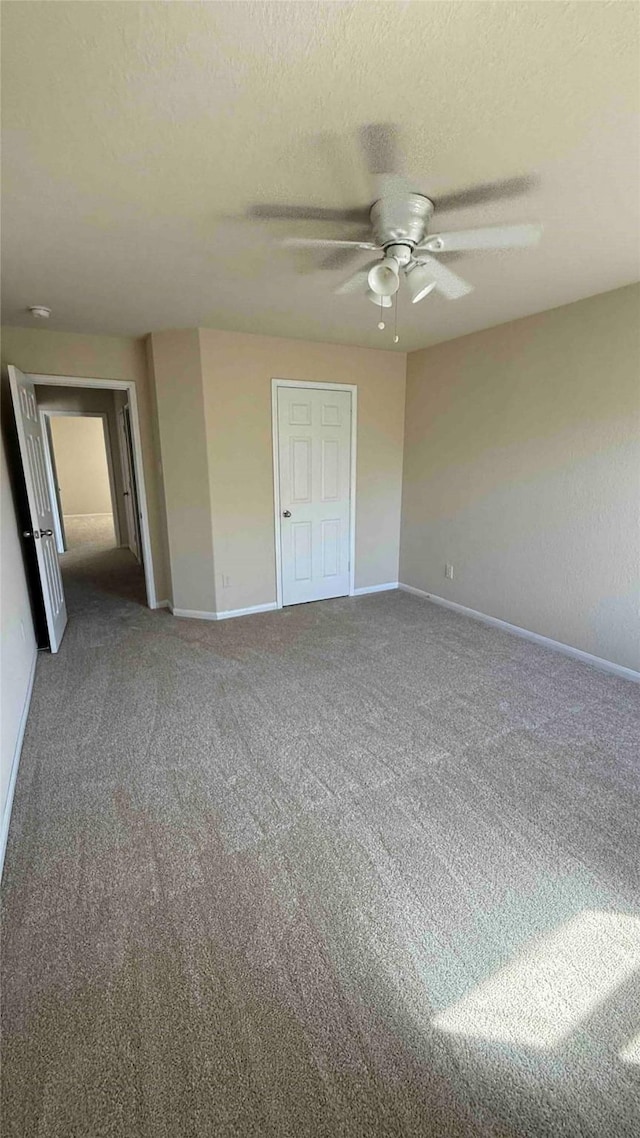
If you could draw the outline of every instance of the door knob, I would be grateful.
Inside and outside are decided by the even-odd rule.
[[[22,536],[26,538],[34,537],[36,536],[32,531],[28,531],[27,530],[23,531]]]
[[[287,518],[291,517],[291,513],[289,510],[285,510],[284,512],[283,510],[283,517]]]
[[[53,536],[53,532],[50,528],[45,530],[41,530],[40,532],[40,536],[42,537],[49,536]]]

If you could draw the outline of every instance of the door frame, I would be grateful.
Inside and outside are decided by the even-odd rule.
[[[43,449],[46,475],[52,504],[53,518],[56,548],[59,555],[66,552],[66,539],[59,490],[57,480],[57,474],[55,458],[50,430],[50,424],[41,408],[37,408],[41,425],[43,441]]]
[[[353,596],[355,592],[356,479],[357,463],[357,385],[340,383],[291,380],[272,378],[272,433],[275,543],[276,583],[276,609],[283,609],[281,529],[281,510],[279,454],[278,388],[294,388],[336,391],[347,391],[351,393],[350,480],[349,487],[350,494],[349,539],[349,596]]]
[[[43,425],[43,439],[45,455],[45,464],[52,494],[52,501],[54,509],[54,519],[56,531],[56,544],[58,545],[58,533],[62,536],[63,529],[59,508],[59,500],[56,486],[53,479],[54,463],[51,452],[52,440],[46,427],[54,417],[102,418],[103,424],[103,431],[112,509],[116,547],[123,545],[118,513],[118,505],[113,464],[112,441],[107,412],[90,412],[71,410],[39,409],[40,420]],[[58,552],[66,552],[60,550],[58,546]]]
[[[35,386],[42,385],[99,389],[127,392],[130,412],[134,465],[139,500],[142,553],[148,608],[157,609],[158,603],[155,586],[145,478],[144,473],[136,387],[134,381],[107,380],[84,377],[44,374],[28,372]]]
[[[125,514],[127,521],[127,542],[121,543],[132,552],[138,562],[141,563],[142,553],[142,546],[140,526],[140,516],[137,487],[135,477],[135,469],[133,461],[132,436],[129,404],[125,401],[123,405],[116,410],[116,427],[118,435],[118,446],[123,483],[128,480],[128,493],[134,529],[133,536],[130,531],[129,518],[125,502]],[[132,547],[132,540],[135,540],[137,552]]]

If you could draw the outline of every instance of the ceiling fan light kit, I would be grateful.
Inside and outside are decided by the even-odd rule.
[[[368,273],[368,283],[371,290],[379,296],[389,298],[398,290],[400,283],[398,261],[393,257],[386,255],[384,259],[372,267]]]
[[[436,288],[436,282],[426,266],[414,265],[406,274],[406,278],[411,298],[413,304],[417,303],[425,297]]]
[[[388,308],[392,308],[392,299],[390,295],[381,295],[375,292],[369,287],[367,290],[366,294],[369,300],[379,307]]]

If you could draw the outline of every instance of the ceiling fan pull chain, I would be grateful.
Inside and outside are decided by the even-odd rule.
[[[382,318],[383,314],[383,301],[381,296],[380,301],[380,315],[381,319],[378,323],[378,330],[384,330],[385,324]]]
[[[397,330],[398,322],[398,312],[399,294],[399,290],[395,294],[394,317],[394,335],[393,340],[394,344],[399,342],[399,338]]]

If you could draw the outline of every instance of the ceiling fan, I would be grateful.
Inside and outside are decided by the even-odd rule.
[[[365,126],[360,133],[360,140],[375,187],[375,200],[369,209],[346,211],[299,206],[255,206],[252,213],[260,218],[303,219],[366,224],[369,231],[359,239],[284,238],[282,244],[289,247],[324,249],[348,256],[377,253],[376,258],[359,269],[334,290],[339,294],[363,291],[375,304],[391,308],[393,297],[405,280],[413,304],[435,290],[453,301],[471,292],[473,287],[438,258],[443,254],[518,248],[534,245],[540,240],[542,226],[535,224],[495,226],[457,231],[431,232],[431,224],[435,212],[445,212],[527,192],[534,185],[532,177],[514,178],[477,186],[438,198],[417,191],[415,185],[397,171],[397,126],[383,123]]]

